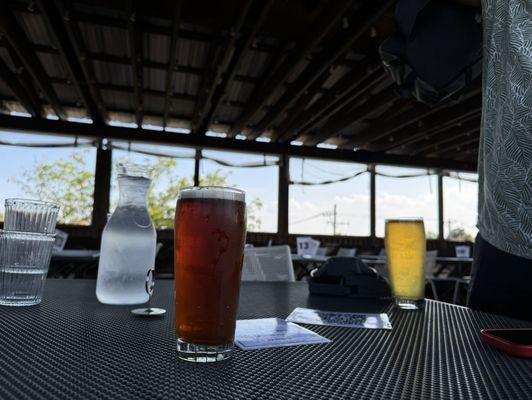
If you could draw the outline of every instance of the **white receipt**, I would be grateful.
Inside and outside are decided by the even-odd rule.
[[[262,319],[238,320],[236,324],[235,343],[238,347],[244,350],[260,349],[310,344],[330,343],[330,340],[317,334],[305,328],[278,318],[265,318]]]
[[[363,313],[335,312],[316,310],[297,307],[286,319],[286,321],[315,325],[321,325],[345,327],[375,329],[393,329],[387,314],[383,313],[379,314]]]

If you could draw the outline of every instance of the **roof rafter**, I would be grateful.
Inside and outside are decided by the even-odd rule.
[[[11,71],[11,70],[5,61],[0,57],[0,77],[13,93],[18,100],[27,111],[30,114],[34,117],[43,117],[43,112],[42,108],[39,103],[34,103],[17,77],[15,73]]]
[[[264,116],[253,130],[252,138],[260,135],[268,126],[274,123],[277,118],[301,96],[304,92],[314,81],[337,61],[343,54],[349,50],[352,46],[360,37],[364,33],[376,22],[391,5],[392,1],[388,0],[382,1],[374,1],[360,13],[357,11],[355,20],[350,22],[350,26],[345,31],[341,33],[339,38],[334,38],[331,45],[325,46],[326,50],[321,54],[312,60],[301,75],[296,80],[268,114]],[[275,134],[276,141],[280,135]]]
[[[135,97],[136,109],[136,123],[139,127],[142,126],[144,109],[143,104],[143,83],[142,50],[142,32],[139,26],[138,17],[135,7],[135,0],[128,0],[127,4],[128,22],[127,20],[128,39],[132,74]]]
[[[229,130],[228,136],[233,137],[244,129],[250,121],[262,108],[276,91],[287,79],[293,71],[299,67],[322,40],[338,23],[350,7],[352,2],[350,1],[335,1],[333,6],[327,8],[324,15],[315,25],[316,30],[309,35],[289,53],[282,65],[251,95],[249,107],[244,110],[241,115]]]
[[[66,119],[66,115],[56,94],[41,63],[36,54],[33,50],[33,46],[24,32],[17,22],[16,18],[7,6],[5,2],[0,2],[0,28],[4,33],[7,39],[30,74],[41,89],[57,116],[62,119]]]
[[[368,96],[364,103],[356,105],[365,96],[362,94],[355,98],[353,102],[344,105],[334,114],[330,116],[325,124],[321,127],[312,135],[308,134],[303,142],[306,144],[316,144],[334,136],[340,135],[343,130],[359,121],[375,110],[383,107],[387,107],[399,99],[391,87],[386,87],[374,95]]]
[[[273,3],[273,0],[268,0],[262,5],[262,8],[258,17],[254,22],[251,30],[241,39],[242,43],[235,47],[231,60],[219,85],[217,85],[212,97],[212,103],[205,116],[199,130],[200,133],[205,133],[211,124],[216,114],[219,105],[224,102],[231,84],[236,77],[237,72],[240,68],[246,52],[250,49],[254,42],[258,32],[265,20]]]
[[[407,126],[416,123],[423,119],[471,98],[481,93],[481,86],[478,82],[472,89],[465,93],[457,100],[446,101],[436,106],[432,107],[419,103],[415,105],[409,110],[393,119],[380,122],[371,125],[363,132],[353,137],[356,145],[365,144],[369,146],[369,144],[390,135]]]
[[[163,117],[163,128],[166,128],[169,109],[171,101],[171,96],[173,93],[173,81],[175,73],[177,61],[177,43],[179,35],[181,16],[181,11],[184,0],[176,0],[174,7],[174,13],[172,23],[172,31],[169,50],[169,60],[166,74],[165,95]]]
[[[94,87],[95,78],[90,76],[91,69],[85,64],[91,62],[86,60],[84,53],[81,49],[82,45],[79,41],[81,40],[81,34],[76,28],[75,23],[68,21],[69,17],[60,0],[53,1],[49,0],[38,0],[37,4],[48,31],[53,41],[56,45],[77,91],[90,116],[94,122],[100,124],[105,123],[106,117],[99,95]]]

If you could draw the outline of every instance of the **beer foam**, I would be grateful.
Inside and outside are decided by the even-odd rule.
[[[193,187],[183,188],[179,193],[179,199],[208,199],[229,200],[236,201],[245,202],[245,192],[241,190],[233,188],[211,186],[209,187]]]

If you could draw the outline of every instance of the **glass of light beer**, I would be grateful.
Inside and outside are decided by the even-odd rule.
[[[231,356],[233,348],[240,283],[246,232],[246,214],[245,193],[239,189],[219,187],[191,187],[181,189],[177,203],[175,219],[175,287],[177,346],[179,358],[187,361],[200,362],[210,362],[223,360]]]
[[[389,274],[392,290],[397,306],[404,309],[418,309],[422,307],[424,301],[425,281],[425,264],[426,244],[424,224],[422,218],[399,218],[395,219],[387,219],[385,227],[385,244]]]

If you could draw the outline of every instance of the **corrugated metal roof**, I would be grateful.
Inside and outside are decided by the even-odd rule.
[[[11,0],[8,4],[12,9],[15,19],[35,47],[38,60],[45,72],[52,81],[53,89],[69,116],[74,115],[78,118],[88,114],[73,81],[78,81],[82,87],[88,81],[98,90],[110,117],[126,123],[134,122],[137,102],[134,88],[128,28],[131,23],[142,33],[141,59],[143,87],[144,125],[163,124],[162,117],[164,113],[174,2],[134,2],[136,19],[129,21],[126,2],[97,0],[74,0],[64,4],[69,10],[70,21],[78,25],[83,41],[82,45],[89,56],[94,77],[88,76],[86,71],[80,68],[70,77],[66,62],[56,49],[37,5],[29,0]],[[328,7],[326,0],[307,1],[293,0],[288,8],[284,0],[274,0],[274,5],[249,48],[244,51],[233,80],[228,84],[208,129],[228,129],[232,126],[255,126],[267,115],[276,115],[277,119],[263,123],[275,130],[258,133],[276,139],[280,125],[286,127],[289,116],[300,125],[290,126],[284,141],[296,137],[312,115],[306,115],[328,89],[355,74],[366,74],[356,63],[366,56],[376,55],[381,30],[389,35],[390,17],[381,18],[368,32],[361,32],[358,40],[337,59],[323,59],[324,65],[331,66],[329,75],[299,116],[294,116],[294,106],[304,93],[300,91],[291,99],[293,83],[311,77],[311,88],[324,77],[311,69],[328,54],[331,47],[340,45],[334,39],[362,24],[357,19],[374,5],[370,2],[358,2],[359,10],[350,9],[343,18],[349,20],[348,28],[341,30],[337,25],[312,51],[311,56],[290,65],[286,64],[311,35],[322,17],[318,11]],[[187,3],[182,14],[176,52],[178,68],[173,72],[168,126],[189,127],[197,104],[209,115],[219,94],[219,86],[210,95],[211,103],[204,105],[206,94],[203,89],[210,89],[211,76],[230,41],[228,33],[235,22],[240,3],[230,0],[217,16],[207,1]],[[336,113],[317,114],[302,139],[319,134],[321,128],[340,117],[349,119],[331,136],[364,134],[372,125],[387,119],[386,106],[374,101],[375,107],[357,121]],[[349,98],[341,98],[354,110],[368,98],[378,98],[390,81],[376,83],[367,90],[354,91]],[[251,31],[264,3],[254,1],[236,45],[238,49]],[[280,64],[291,72],[273,84],[275,90],[263,85]],[[15,96],[0,76],[0,92],[4,105],[10,103],[10,109],[18,108],[9,102]],[[0,56],[15,74],[15,68],[2,43],[9,39],[0,40]],[[283,19],[291,16],[297,19],[293,25],[277,26],[273,16]],[[407,132],[409,127],[415,127],[416,118],[412,117],[400,132]],[[43,93],[42,105],[49,110],[48,97]],[[232,71],[222,71],[219,83]],[[34,81],[36,93],[41,92],[41,85]],[[333,142],[337,140],[325,138],[321,141]],[[397,104],[406,104],[402,99]],[[232,54],[239,54],[231,48]]]

